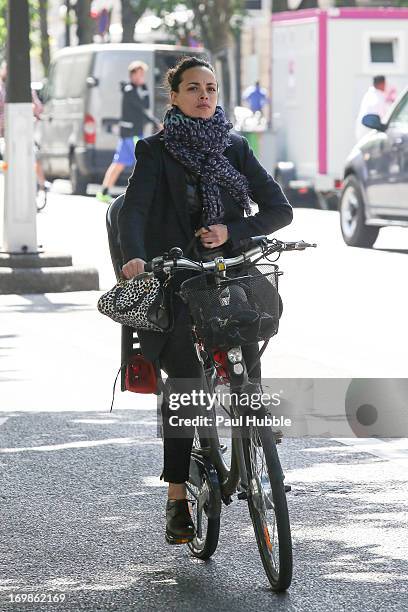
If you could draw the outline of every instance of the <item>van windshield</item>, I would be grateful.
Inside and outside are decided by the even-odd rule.
[[[82,97],[86,89],[86,82],[89,72],[91,60],[91,54],[75,54],[73,55],[59,58],[56,63],[52,71],[52,82],[50,85],[52,92],[52,96],[57,99],[72,98],[78,98]]]

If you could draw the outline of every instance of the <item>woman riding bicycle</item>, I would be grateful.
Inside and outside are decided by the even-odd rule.
[[[135,154],[137,162],[127,188],[124,203],[119,216],[120,242],[124,264],[121,271],[127,280],[144,271],[145,262],[177,246],[186,252],[196,235],[197,239],[195,258],[205,260],[221,255],[229,257],[240,252],[240,240],[259,235],[267,235],[289,224],[292,219],[292,209],[279,186],[256,159],[245,138],[230,132],[232,125],[226,118],[223,109],[217,105],[218,87],[214,69],[207,61],[185,56],[177,65],[166,73],[171,105],[164,118],[164,130],[137,142]],[[173,301],[174,325],[169,333],[138,332],[142,351],[146,358],[153,361],[159,359],[161,367],[173,382],[179,381],[179,391],[183,391],[183,381],[199,380],[202,368],[194,346],[189,314],[183,302],[175,295]],[[164,440],[164,469],[161,476],[169,484],[166,511],[166,540],[172,543],[194,539],[194,528],[187,504],[185,483],[188,479],[193,433],[184,437],[173,437],[166,410],[163,414]],[[253,361],[258,352],[258,344],[243,346],[244,359]],[[260,379],[259,363],[251,374],[256,379]],[[257,204],[259,211],[253,215],[250,207],[251,201]]]

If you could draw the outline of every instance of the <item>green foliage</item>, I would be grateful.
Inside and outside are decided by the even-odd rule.
[[[171,37],[177,42],[185,42],[191,32],[206,46],[210,49],[217,48],[217,39],[225,30],[231,34],[236,34],[241,25],[243,17],[245,13],[243,0],[210,0],[204,3],[199,0],[185,0],[181,5],[179,0],[150,0],[149,4],[149,8],[155,12],[159,17],[163,19],[182,5],[187,9],[192,10],[193,14],[192,18],[184,24],[167,24],[166,27]]]
[[[31,47],[37,53],[40,45],[39,5],[39,0],[29,0],[30,30],[30,35]],[[0,56],[4,58],[6,53],[7,33],[7,0],[0,0]]]
[[[5,47],[7,34],[6,15],[7,0],[0,0],[0,53],[3,58],[5,55]]]

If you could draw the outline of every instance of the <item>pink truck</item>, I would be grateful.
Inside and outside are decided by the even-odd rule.
[[[401,92],[408,83],[408,8],[332,8],[327,10],[315,9],[279,13],[272,15],[272,126],[275,142],[275,175],[285,188],[303,191],[315,191],[320,208],[327,208],[342,185],[344,163],[356,140],[356,121],[361,101],[374,76],[383,74],[387,80],[389,93]]]

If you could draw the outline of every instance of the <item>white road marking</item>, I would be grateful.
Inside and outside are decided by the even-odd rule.
[[[24,447],[6,448],[0,449],[0,453],[14,453],[26,451],[53,451],[77,448],[89,448],[103,445],[118,444],[134,444],[138,439],[129,437],[127,438],[113,438],[101,440],[88,440],[75,442],[71,442],[63,444],[48,445],[32,447]]]
[[[8,419],[10,417],[2,417],[4,418],[0,418],[0,426],[4,424]]]
[[[334,440],[349,447],[351,452],[365,452],[384,459],[392,461],[396,461],[404,463],[408,461],[408,438],[400,438],[387,441],[380,440],[376,438],[334,438]]]

